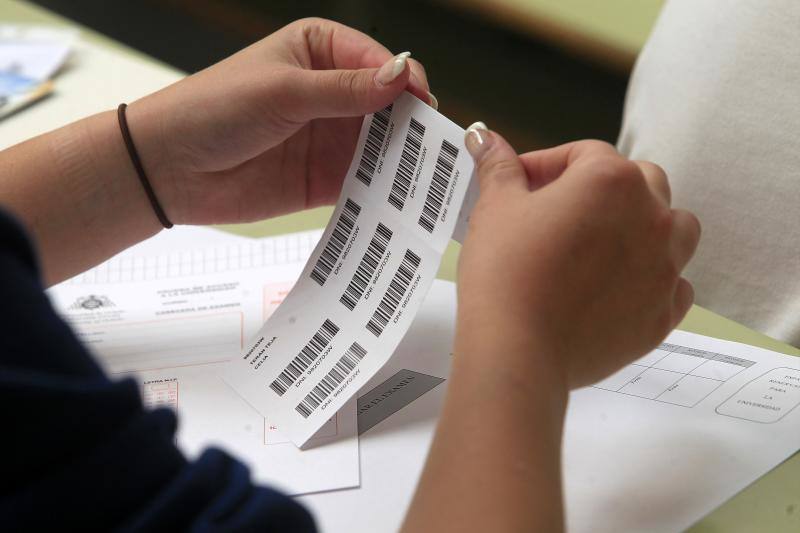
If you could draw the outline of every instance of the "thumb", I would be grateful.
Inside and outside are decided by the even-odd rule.
[[[379,68],[316,70],[301,71],[299,82],[294,88],[295,96],[292,100],[296,110],[295,116],[302,121],[324,118],[360,116],[382,109],[395,100],[407,86],[411,75],[408,60],[410,53],[404,52],[393,57]]]
[[[465,143],[476,164],[476,173],[481,192],[494,188],[505,189],[518,192],[528,192],[528,178],[519,156],[503,137],[495,132],[489,130],[483,122],[476,122],[467,129],[465,135]]]

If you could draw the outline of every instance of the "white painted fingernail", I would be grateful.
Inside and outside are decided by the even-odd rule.
[[[430,106],[436,110],[438,110],[439,106],[438,99],[432,93],[428,92],[429,102]]]
[[[468,127],[465,132],[465,143],[468,150],[473,157],[476,158],[487,148],[488,134],[488,128],[485,123],[478,121]]]
[[[375,82],[380,86],[389,84],[393,81],[406,69],[407,61],[411,54],[410,52],[406,51],[395,56],[384,64],[378,71],[375,76]]]

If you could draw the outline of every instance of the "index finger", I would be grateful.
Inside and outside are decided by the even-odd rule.
[[[546,149],[530,152],[520,155],[521,160],[529,179],[530,190],[535,190],[544,186],[561,176],[567,167],[579,159],[586,156],[611,155],[618,156],[619,154],[613,146],[603,141],[591,140],[581,140]]]
[[[427,74],[425,69],[421,62],[420,62],[412,58],[408,60],[411,70],[411,77],[409,81],[409,90],[418,97],[429,104],[433,108],[438,110],[438,102],[431,92],[429,83],[427,78]],[[420,97],[419,90],[420,86],[423,92],[424,90],[424,95]]]
[[[384,46],[366,34],[342,24],[324,19],[306,19],[303,28],[308,47],[312,68],[319,69],[347,69],[378,68],[395,56]],[[411,74],[407,90],[425,102],[429,102],[429,90],[424,70],[418,62],[410,61]]]
[[[654,195],[662,201],[668,207],[671,203],[671,189],[665,172],[660,166],[648,161],[633,161],[640,169],[648,186]]]

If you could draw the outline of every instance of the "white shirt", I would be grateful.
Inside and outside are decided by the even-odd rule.
[[[631,158],[652,160],[666,169],[673,189],[673,206],[691,210],[699,216],[704,230],[699,247],[685,274],[696,289],[696,303],[778,339],[800,346],[800,0],[670,0],[666,5],[638,61],[628,90],[623,127],[619,142],[620,151]]]

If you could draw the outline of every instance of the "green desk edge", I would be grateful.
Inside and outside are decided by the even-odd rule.
[[[689,529],[691,533],[745,532],[758,531],[781,533],[795,533],[800,530],[800,454],[795,454],[784,462],[715,510]],[[722,339],[740,342],[800,357],[800,350],[770,338],[705,309],[695,306],[680,325],[680,329]],[[219,226],[222,230],[249,237],[261,237],[325,227],[332,211],[332,208],[320,208],[257,223]],[[76,26],[73,22],[45,10],[17,0],[0,0],[0,22],[35,23]],[[606,12],[599,7],[601,3],[589,3],[579,0],[512,0],[560,14],[560,20],[571,20],[577,5],[594,5],[592,9],[586,12],[585,22],[601,16],[607,24],[614,24],[615,11]],[[155,60],[87,28],[81,28],[83,37],[126,54],[154,62]],[[455,282],[459,245],[452,243],[447,250],[438,273],[439,278]],[[622,28],[619,34],[628,46],[639,46],[648,31],[640,27],[634,30]],[[620,9],[624,6],[632,7],[636,0],[628,0],[621,2],[608,2]],[[647,1],[648,9],[661,1]],[[617,19],[621,24],[631,19],[627,18]]]
[[[665,0],[499,0],[495,0],[494,6],[512,8],[518,13],[524,13],[533,18],[542,19],[558,26],[570,29],[576,33],[619,50],[636,55],[648,37],[651,28]]]

